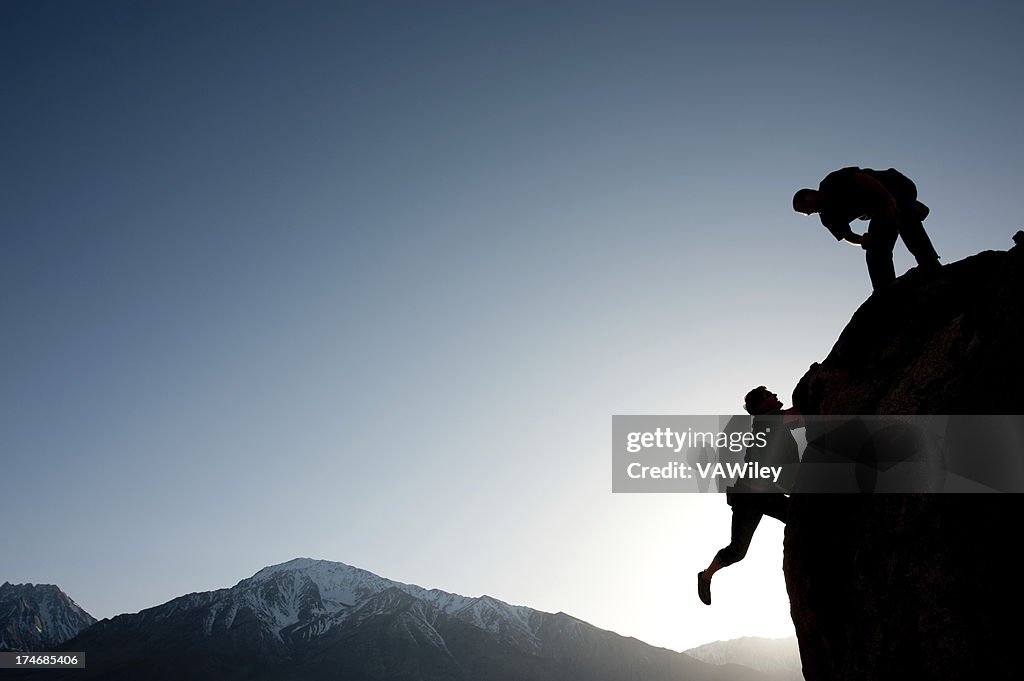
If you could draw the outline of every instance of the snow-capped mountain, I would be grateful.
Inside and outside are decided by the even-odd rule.
[[[717,665],[730,664],[739,664],[782,678],[788,678],[798,681],[803,679],[802,668],[798,645],[796,637],[774,639],[757,637],[744,637],[742,638],[713,642],[685,651],[689,655],[706,662]]]
[[[0,587],[0,651],[43,651],[51,649],[68,640],[97,621],[55,585],[13,584],[5,582]]]
[[[356,623],[392,609],[408,595],[429,609],[434,609],[497,635],[524,643],[532,641],[534,637],[529,625],[530,608],[512,606],[487,596],[472,598],[385,579],[367,571],[341,563],[303,558],[297,559],[265,568],[230,589],[184,596],[159,607],[141,612],[141,618],[159,621],[199,608],[206,610],[202,628],[207,635],[232,629],[240,612],[257,620],[262,633],[282,642],[315,639],[353,618]]]
[[[67,679],[138,679],[338,679],[432,681],[551,681],[571,678],[580,681],[608,681],[625,678],[642,678],[648,681],[719,679],[765,680],[760,674],[737,666],[715,666],[600,629],[562,613],[549,614],[484,596],[474,598],[392,581],[346,564],[302,558],[265,568],[231,588],[182,596],[161,606],[99,622],[65,645],[63,649],[87,652],[88,668],[68,672]],[[65,678],[63,672],[47,671],[47,680]]]

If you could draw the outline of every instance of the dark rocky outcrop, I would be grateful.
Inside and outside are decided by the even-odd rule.
[[[1016,494],[794,494],[790,521],[786,531],[784,569],[805,677],[809,680],[1017,678],[1023,592],[1015,548],[1024,514],[1024,498]],[[1006,252],[985,252],[930,273],[911,272],[861,305],[823,363],[813,365],[794,392],[794,404],[806,414],[1024,414],[1024,245]],[[971,453],[983,459],[984,450]]]

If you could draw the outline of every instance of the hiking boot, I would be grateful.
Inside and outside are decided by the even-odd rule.
[[[698,595],[701,601],[706,605],[711,605],[711,593],[710,589],[711,585],[711,580],[709,577],[705,577],[705,571],[698,572]]]

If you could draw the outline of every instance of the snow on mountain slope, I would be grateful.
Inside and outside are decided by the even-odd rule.
[[[473,598],[386,579],[367,571],[341,563],[307,558],[298,558],[287,562],[267,567],[229,589],[184,596],[138,614],[145,619],[163,620],[179,613],[202,611],[201,626],[208,636],[216,630],[231,630],[242,614],[247,622],[253,616],[263,629],[279,641],[297,638],[307,640],[323,635],[354,616],[362,620],[384,613],[391,613],[403,608],[415,608],[417,626],[428,639],[440,638],[431,628],[430,611],[435,610],[507,640],[522,645],[535,646],[536,611],[520,606],[514,606],[487,596]]]
[[[13,584],[5,582],[0,587],[0,650],[27,651],[37,651],[51,648],[71,638],[97,621],[55,585]]]
[[[457,619],[494,634],[504,640],[511,641],[524,648],[537,647],[539,643],[536,630],[538,613],[527,608],[514,606],[485,595],[465,604],[452,613]]]

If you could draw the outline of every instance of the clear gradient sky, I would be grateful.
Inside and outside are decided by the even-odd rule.
[[[302,556],[346,562],[397,580],[572,614],[599,626],[675,649],[742,635],[785,635],[792,631],[781,569],[782,526],[765,520],[745,561],[715,576],[713,608],[698,603],[693,576],[727,540],[730,514],[721,495],[611,495],[611,414],[735,413],[746,390],[762,382],[786,397],[811,362],[822,359],[870,288],[861,250],[835,241],[816,219],[792,212],[791,194],[841,166],[896,167],[915,180],[932,213],[925,226],[946,263],[986,249],[1005,249],[1022,222],[1024,7],[1020,2],[227,2],[2,2],[0,6],[0,574],[0,581],[57,583],[97,618],[148,608],[182,594],[230,586],[267,565]],[[898,243],[897,273],[914,264]]]

